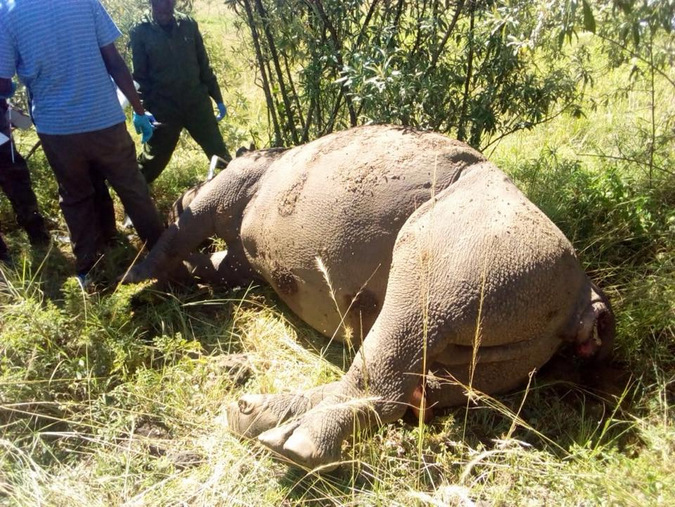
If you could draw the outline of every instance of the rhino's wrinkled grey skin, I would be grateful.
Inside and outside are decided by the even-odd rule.
[[[144,261],[129,273],[130,281],[159,277],[187,256],[204,238],[215,233],[226,240],[229,252],[210,262],[196,258],[192,261],[199,275],[229,284],[245,283],[256,276],[265,279],[296,314],[325,335],[359,340],[365,336],[355,361],[340,381],[299,394],[246,396],[228,409],[228,421],[234,432],[254,438],[299,464],[310,467],[325,466],[339,461],[341,443],[355,428],[397,420],[422,392],[428,406],[449,406],[466,401],[463,383],[490,394],[511,390],[523,382],[531,371],[542,366],[565,341],[575,343],[583,355],[610,350],[615,321],[608,302],[582,271],[569,240],[495,166],[470,147],[440,135],[386,126],[368,126],[337,133],[288,151],[259,151],[238,158],[198,193]],[[471,378],[469,369],[476,345],[478,363]],[[422,373],[433,374],[422,383]]]

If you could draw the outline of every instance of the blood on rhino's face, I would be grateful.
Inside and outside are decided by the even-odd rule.
[[[174,13],[175,0],[150,0],[151,5],[153,17],[159,25],[163,26],[168,25],[172,22]]]

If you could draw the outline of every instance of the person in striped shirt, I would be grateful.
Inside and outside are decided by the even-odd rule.
[[[100,256],[100,252],[115,231],[114,209],[104,181],[109,183],[119,196],[139,235],[150,249],[163,230],[163,224],[136,163],[135,145],[127,131],[124,112],[117,98],[115,84],[124,93],[133,108],[133,123],[145,142],[152,134],[151,116],[147,115],[134,87],[130,72],[113,43],[122,34],[98,0],[0,0],[0,95],[11,86],[11,79],[16,74],[28,89],[31,102],[31,114],[45,153],[58,183],[60,206],[68,226],[78,278],[82,283]]]

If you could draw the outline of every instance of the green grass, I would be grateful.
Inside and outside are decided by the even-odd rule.
[[[344,463],[337,471],[320,476],[289,467],[260,446],[231,436],[223,425],[223,408],[244,393],[271,393],[305,389],[338,378],[351,361],[352,352],[327,342],[288,312],[269,288],[258,286],[227,292],[209,288],[160,293],[147,286],[116,286],[112,281],[137,255],[134,243],[110,251],[103,266],[104,280],[91,294],[82,294],[72,278],[72,256],[66,243],[57,243],[49,250],[31,251],[22,232],[16,226],[6,200],[0,200],[0,221],[18,264],[14,270],[2,269],[9,282],[0,292],[0,504],[17,505],[297,505],[469,505],[473,503],[515,505],[671,505],[675,504],[675,397],[675,186],[672,175],[658,170],[650,174],[644,159],[610,159],[645,149],[641,132],[648,111],[645,93],[618,98],[579,119],[566,117],[504,139],[490,156],[572,239],[587,270],[611,297],[619,324],[613,366],[588,372],[563,355],[544,368],[528,388],[497,399],[481,398],[474,404],[447,412],[422,428],[411,418],[375,430],[344,443]],[[224,87],[230,115],[223,127],[229,146],[264,140],[264,112],[230,14],[217,2],[198,2],[197,15],[219,69],[225,69]],[[164,212],[176,196],[206,173],[206,158],[187,136],[152,191]],[[41,206],[50,219],[52,230],[65,235],[52,175],[40,151],[29,161]],[[597,101],[625,81],[626,69],[603,73],[591,93]],[[660,120],[674,117],[672,89],[662,88],[658,102]],[[244,354],[248,371],[242,380],[227,359],[230,354]],[[661,166],[673,168],[673,146],[662,150]],[[30,133],[18,137],[24,154],[35,140]]]

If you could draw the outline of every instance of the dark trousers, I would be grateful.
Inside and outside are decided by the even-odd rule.
[[[1,233],[0,235],[0,260],[4,260],[7,258],[8,254],[8,248],[2,237]]]
[[[38,203],[32,187],[29,171],[25,160],[9,141],[0,146],[0,186],[10,202],[16,216],[17,222],[27,233],[32,244],[48,242],[49,238],[45,226],[44,220],[38,210]],[[0,251],[7,251],[3,241],[0,245]],[[14,156],[12,161],[12,151]]]
[[[154,114],[159,124],[155,129],[150,140],[144,144],[143,151],[138,158],[138,164],[148,184],[152,183],[161,173],[168,164],[177,144],[181,131],[185,128],[191,136],[200,146],[210,161],[214,154],[228,162],[231,158],[218,127],[211,104],[211,99],[206,96],[204,100],[196,104],[188,111],[176,111],[157,105],[154,110],[150,105],[148,110]]]
[[[87,273],[98,258],[99,248],[109,235],[115,232],[115,221],[113,205],[105,181],[109,183],[119,196],[141,239],[151,248],[163,231],[162,221],[150,196],[147,185],[138,169],[136,161],[135,146],[127,131],[124,122],[95,132],[66,135],[53,135],[39,134],[46,155],[59,186],[59,203],[68,226],[78,274]]]

